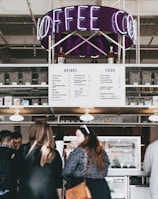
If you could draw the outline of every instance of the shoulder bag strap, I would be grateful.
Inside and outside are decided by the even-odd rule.
[[[86,184],[86,179],[87,165],[87,155],[85,151],[84,154],[84,181]]]

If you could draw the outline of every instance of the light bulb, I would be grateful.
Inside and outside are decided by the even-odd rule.
[[[153,121],[157,122],[158,120],[158,115],[156,114],[154,114],[150,116],[149,117],[148,119],[151,121]]]
[[[82,121],[89,122],[87,121],[92,121],[94,118],[94,116],[90,114],[89,113],[89,109],[85,109],[85,113],[84,114],[80,116],[80,120]]]
[[[19,109],[15,109],[15,114],[12,115],[8,118],[12,121],[16,121],[14,122],[23,121],[24,119],[24,117],[18,113],[20,112]]]

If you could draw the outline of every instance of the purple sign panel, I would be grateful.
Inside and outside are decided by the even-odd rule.
[[[48,48],[48,36],[54,34],[55,34],[56,43],[59,40],[68,33],[76,30],[81,31],[102,31],[107,34],[111,37],[116,41],[118,40],[118,35],[125,35],[126,39],[125,45],[127,49],[132,44],[135,39],[136,35],[135,28],[135,21],[131,15],[124,11],[117,9],[109,7],[90,5],[82,5],[78,6],[69,6],[52,10],[46,14],[38,20],[37,35],[38,40],[41,40],[41,44],[46,48]],[[91,42],[97,43],[98,47],[102,49],[105,44],[105,47],[108,41],[105,37],[94,36],[91,40]],[[72,47],[72,43],[73,45],[75,40],[78,44],[82,38],[75,38],[78,36],[71,36],[68,40],[62,43],[63,48],[65,45],[69,51],[68,46]],[[84,44],[80,49],[84,48],[84,50],[86,45],[86,52],[90,52],[93,47],[89,45],[89,44]],[[80,54],[80,52],[75,51],[74,54]],[[95,54],[97,53],[92,53]]]

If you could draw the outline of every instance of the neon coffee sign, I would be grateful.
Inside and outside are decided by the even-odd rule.
[[[52,10],[46,14],[41,18],[38,19],[37,34],[37,39],[40,40],[47,39],[48,35],[55,34],[61,34],[64,32],[68,32],[76,30],[83,31],[105,31],[111,33],[125,35],[127,40],[135,41],[136,37],[135,25],[135,21],[131,15],[124,11],[117,9],[109,7],[89,5],[82,5],[78,6],[69,6]]]

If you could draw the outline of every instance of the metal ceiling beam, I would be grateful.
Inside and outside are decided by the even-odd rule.
[[[7,41],[2,32],[0,30],[0,36],[4,42],[6,46],[9,46]]]
[[[28,7],[32,18],[33,24],[34,22],[35,29],[37,29],[37,25],[35,17],[32,11],[31,4],[28,0],[26,0]]]
[[[26,6],[25,1],[18,0],[14,0],[13,3],[9,0],[1,0],[0,3],[0,10],[1,16],[12,15],[28,15],[28,10]],[[149,0],[151,1],[143,0],[139,0],[141,6],[140,11],[140,15],[143,16],[151,16],[153,15],[158,16],[158,11],[157,0]],[[51,9],[50,5],[50,0],[29,0],[32,6],[31,7],[32,12],[33,10],[34,15],[42,15],[46,13]],[[96,4],[93,2],[101,2],[101,5],[106,6],[110,6],[114,5],[117,0],[94,0],[96,1],[88,0],[80,1],[82,0],[78,1],[73,1],[73,5],[90,4]],[[137,1],[135,0],[126,0],[125,3],[125,7],[127,12],[131,13],[133,15],[137,14]],[[57,7],[58,6],[63,6],[72,5],[72,1],[71,0],[67,1],[52,0],[53,4],[53,9]],[[123,0],[119,0],[121,1]]]

